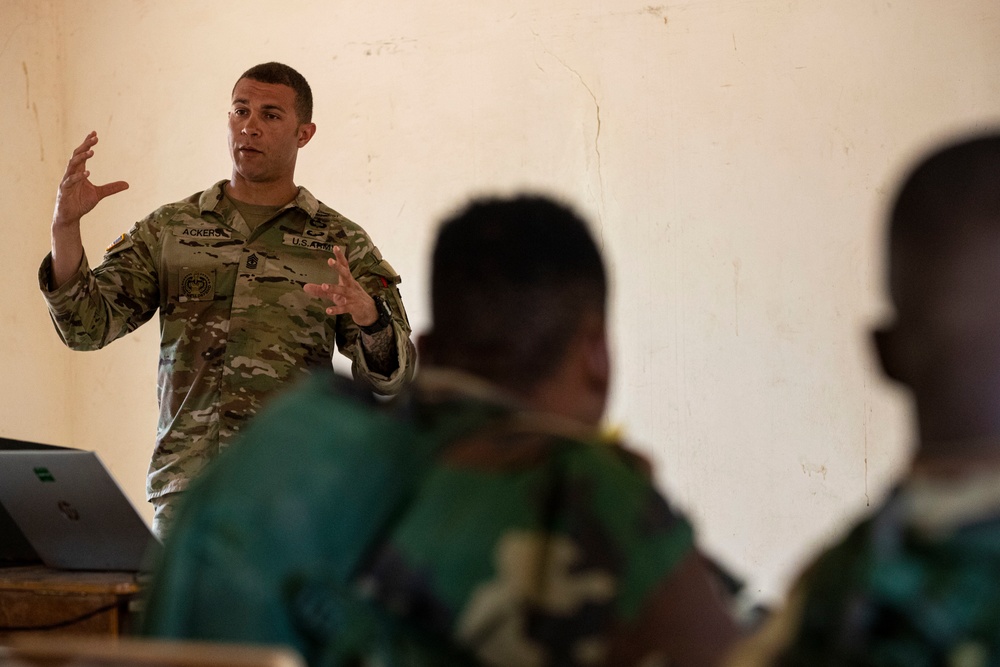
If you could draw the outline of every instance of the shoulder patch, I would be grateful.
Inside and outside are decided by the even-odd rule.
[[[106,248],[106,252],[110,252],[120,246],[125,242],[127,237],[125,233],[123,233],[118,237]]]

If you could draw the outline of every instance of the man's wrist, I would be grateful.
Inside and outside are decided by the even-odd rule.
[[[373,297],[376,313],[376,317],[374,321],[366,325],[358,324],[362,332],[368,335],[373,335],[385,329],[391,323],[392,317],[392,310],[388,303],[383,297],[377,295]]]

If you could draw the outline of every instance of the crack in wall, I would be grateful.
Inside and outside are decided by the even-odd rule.
[[[600,206],[598,212],[599,229],[601,245],[604,246],[604,226],[603,217],[605,206],[605,190],[602,157],[599,144],[601,135],[602,127],[601,109],[599,101],[593,90],[577,69],[571,67],[568,63],[545,47],[543,42],[543,52],[557,61],[568,71],[574,75],[589,95],[594,104],[596,123],[596,130],[593,142],[593,146],[596,157]],[[541,43],[539,34],[532,29],[533,36]],[[536,61],[536,66],[543,70]]]
[[[601,110],[599,102],[594,92],[579,72],[557,57],[553,55],[565,67],[574,74],[589,94],[594,104],[595,109],[596,129],[594,140],[594,149],[596,157],[600,187],[602,206],[604,205],[604,184],[602,164],[602,156],[600,150],[599,143],[602,127]]]

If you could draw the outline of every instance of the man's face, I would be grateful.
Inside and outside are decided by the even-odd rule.
[[[316,127],[310,123],[300,123],[295,112],[295,92],[291,87],[279,84],[269,84],[245,78],[238,81],[234,89],[229,117],[228,142],[234,169],[234,176],[253,183],[265,183],[293,179],[297,150],[308,142]]]

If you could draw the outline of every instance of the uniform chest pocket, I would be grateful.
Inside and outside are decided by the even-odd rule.
[[[174,291],[179,302],[211,301],[215,300],[217,281],[217,270],[209,268],[203,268],[181,267],[176,276],[177,284]]]
[[[165,292],[169,301],[180,303],[210,302],[231,296],[242,242],[233,238],[230,230],[220,226],[189,226],[170,228],[170,235],[164,239],[161,258],[161,276],[165,276]]]
[[[283,240],[283,246],[278,252],[278,258],[271,262],[267,272],[270,275],[280,275],[301,284],[309,283],[336,282],[337,278],[336,271],[328,265],[328,260],[333,258],[333,246],[324,238],[320,239],[285,233]]]

